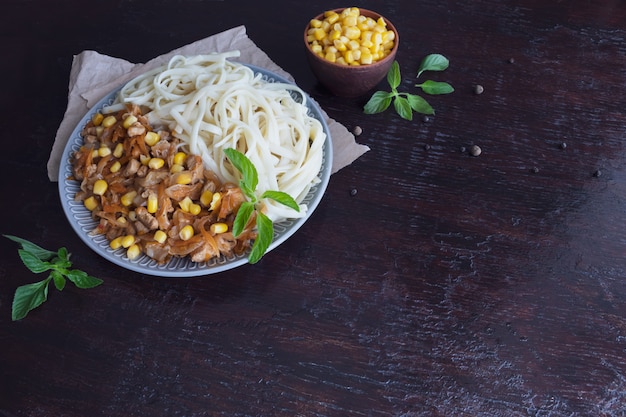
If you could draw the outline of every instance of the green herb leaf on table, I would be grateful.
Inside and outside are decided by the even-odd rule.
[[[422,61],[419,67],[418,72],[416,78],[418,78],[423,72],[428,71],[443,71],[448,68],[449,64],[449,60],[444,56],[440,54],[428,54]]]
[[[432,95],[439,95],[452,93],[455,89],[448,83],[444,82],[440,82],[428,80],[421,84],[416,84],[416,87],[420,87],[425,93]]]
[[[255,193],[258,182],[258,173],[253,163],[242,153],[232,148],[223,150],[235,168],[238,169],[242,176],[239,185],[249,201],[243,202],[236,214],[233,226],[233,234],[236,238],[244,231],[250,220],[254,212],[256,212],[256,220],[257,234],[250,252],[248,259],[251,264],[258,262],[266,252],[273,239],[274,232],[272,220],[257,209],[257,204],[263,199],[271,199],[292,209],[299,213],[300,209],[296,201],[288,194],[280,191],[268,190],[263,193],[259,199]]]
[[[99,285],[104,281],[98,278],[90,276],[86,272],[75,269],[71,270],[70,254],[64,246],[55,252],[44,249],[33,243],[19,237],[8,235],[3,236],[21,245],[17,252],[25,266],[33,273],[39,273],[50,271],[48,277],[38,282],[24,285],[17,288],[14,297],[12,307],[12,320],[16,321],[24,318],[32,310],[38,307],[47,300],[49,284],[52,280],[57,290],[62,291],[65,287],[67,278],[79,288],[92,288]]]
[[[28,312],[36,308],[47,300],[48,290],[48,285],[51,278],[49,277],[41,281],[21,286],[16,289],[12,305],[12,320],[15,321],[24,318]]]
[[[401,82],[401,76],[398,62],[394,61],[391,66],[389,70],[387,75],[387,79],[388,83],[393,91],[395,91],[399,86]]]
[[[381,91],[376,91],[370,99],[366,104],[364,108],[364,114],[373,114],[382,112],[386,110],[390,105],[394,97],[393,93]]]
[[[364,106],[363,110],[365,114],[374,114],[383,112],[389,108],[392,102],[396,113],[406,120],[412,120],[414,112],[430,115],[434,115],[434,110],[430,104],[423,98],[417,95],[398,91],[402,79],[398,62],[394,60],[387,74],[387,83],[389,84],[391,91],[376,91]],[[418,70],[417,78],[425,71],[443,71],[449,66],[449,62],[447,58],[439,54],[430,54],[423,59]],[[454,88],[448,83],[428,80],[420,84],[415,84],[425,93],[431,95],[449,94],[453,92]]]

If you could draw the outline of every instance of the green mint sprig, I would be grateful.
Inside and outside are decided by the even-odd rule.
[[[299,212],[300,209],[297,203],[289,194],[279,191],[275,191],[269,190],[264,192],[259,199],[255,193],[258,183],[258,173],[253,163],[243,153],[231,148],[223,150],[235,168],[241,172],[242,178],[239,183],[240,188],[249,200],[244,202],[239,209],[235,218],[232,232],[234,237],[238,237],[245,229],[254,211],[256,211],[256,216],[257,236],[254,242],[250,253],[248,259],[251,264],[257,263],[266,252],[273,239],[274,232],[272,220],[256,208],[261,199],[269,198],[282,204]]]
[[[373,114],[385,111],[393,102],[396,112],[403,118],[410,121],[413,116],[413,112],[431,115],[435,113],[433,108],[425,99],[418,95],[404,92],[398,92],[398,88],[401,82],[401,76],[398,62],[394,61],[387,74],[387,82],[391,88],[391,92],[381,91],[375,92],[364,107],[364,114]],[[430,54],[423,59],[418,70],[417,78],[425,71],[443,71],[449,66],[449,62],[447,58],[439,54]],[[425,93],[431,95],[449,94],[453,92],[454,88],[448,83],[428,80],[420,84],[415,84]]]
[[[53,281],[56,288],[60,291],[64,289],[67,279],[74,283],[76,287],[85,289],[95,287],[103,283],[101,279],[91,276],[83,271],[71,268],[70,254],[64,246],[56,252],[46,250],[27,240],[11,235],[3,235],[7,238],[22,245],[18,253],[25,266],[33,273],[42,273],[50,270],[48,277],[41,281],[21,286],[16,289],[12,306],[12,321],[22,320],[30,311],[38,307],[47,300],[49,283]]]

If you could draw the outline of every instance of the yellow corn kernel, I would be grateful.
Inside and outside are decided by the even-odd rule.
[[[150,146],[153,146],[160,141],[160,136],[157,132],[150,131],[146,133],[144,141]]]
[[[91,196],[87,198],[83,201],[85,208],[86,208],[90,211],[92,211],[96,209],[98,205],[98,201],[92,196]]]
[[[326,37],[327,34],[326,33],[322,28],[317,28],[313,30],[312,34],[314,39],[318,40],[318,41]]]
[[[187,157],[187,154],[183,152],[177,152],[174,156],[173,160],[173,164],[183,165]]]
[[[161,158],[151,158],[148,163],[149,168],[154,169],[159,169],[163,167],[165,163],[165,161]]]
[[[338,31],[337,29],[333,29],[328,36],[329,39],[333,41],[338,40],[341,36],[342,33],[340,28]]]
[[[109,245],[111,249],[116,250],[122,247],[122,242],[123,236],[120,236],[116,238],[112,240],[111,240]]]
[[[102,145],[98,150],[98,154],[100,157],[104,157],[109,155],[112,153],[111,149],[107,146],[106,145]]]
[[[363,50],[363,48],[370,49],[374,46],[374,42],[370,39],[366,39],[368,40],[362,40],[360,44],[361,50]]]
[[[190,225],[186,225],[181,229],[179,233],[179,237],[181,240],[186,241],[190,239],[194,236],[195,233],[193,227]]]
[[[134,244],[127,249],[127,254],[126,252],[127,257],[131,260],[133,260],[137,258],[141,255],[141,250],[139,246],[140,245]]]
[[[212,211],[218,208],[221,202],[221,193],[217,192],[215,192],[212,197],[211,200],[211,202],[208,209]]]
[[[121,246],[125,248],[128,248],[134,244],[135,244],[135,237],[132,235],[126,235],[122,237],[121,242]]]
[[[333,42],[333,46],[335,47],[336,51],[342,52],[347,50],[347,48],[346,44],[339,39],[338,39]]]
[[[162,230],[157,230],[154,235],[154,240],[162,244],[167,240],[167,234]]]
[[[121,216],[116,219],[116,220],[119,225],[126,225],[128,222],[126,218],[122,216]]]
[[[193,215],[197,215],[200,214],[201,210],[201,206],[199,204],[193,203],[189,205],[189,213]]]
[[[98,138],[101,137],[104,130],[104,127],[100,125],[96,127],[96,135]]]
[[[348,50],[343,53],[343,57],[346,63],[348,64],[352,63],[355,59],[354,58],[354,51],[350,50]]]
[[[182,165],[178,164],[173,164],[170,169],[170,173],[174,174],[177,173],[178,173],[184,170],[184,168]]]
[[[123,205],[127,207],[131,205],[137,195],[137,191],[132,190],[124,194],[120,199],[120,201]]]
[[[152,193],[150,193],[147,200],[147,210],[148,212],[153,214],[157,212],[158,208],[158,198],[156,194]]]
[[[100,126],[104,118],[104,117],[101,113],[97,112],[92,117],[92,122],[94,126]]]
[[[126,130],[127,129],[134,124],[138,120],[136,116],[132,115],[128,115],[124,120],[123,122],[123,126]]]
[[[214,223],[210,225],[210,233],[214,235],[227,232],[228,230],[228,225],[225,223],[220,223]]]
[[[394,41],[395,37],[395,33],[393,31],[389,30],[382,34],[382,42],[385,43],[391,42]]]
[[[311,19],[310,24],[311,27],[313,28],[317,28],[321,27],[322,23],[322,21],[318,19]]]
[[[119,161],[115,161],[111,166],[110,168],[110,172],[112,173],[116,173],[120,170],[121,166],[121,164]]]
[[[213,192],[209,190],[206,190],[201,194],[200,199],[201,204],[207,207],[211,204],[213,196]]]
[[[110,115],[112,116],[108,116],[103,119],[101,125],[106,128],[113,126],[117,121],[115,117],[116,116]]]
[[[133,210],[128,213],[128,216],[131,221],[135,221],[137,220],[137,216],[135,211]]]
[[[332,11],[328,11],[324,13],[325,20],[329,22],[331,24],[333,24],[338,21],[340,16],[336,12]],[[321,26],[321,21],[320,24]]]
[[[188,196],[179,202],[179,207],[185,212],[190,212],[190,207],[193,202],[189,196]]]
[[[102,196],[107,190],[108,189],[108,185],[106,181],[102,179],[99,179],[94,182],[93,188],[93,192],[94,194]]]
[[[92,158],[98,158],[99,156],[99,154],[98,149],[94,149],[92,152]]]
[[[151,157],[147,155],[141,154],[139,157],[140,162],[144,165],[148,165],[151,159]]]
[[[317,54],[322,52],[323,48],[321,45],[317,44],[313,44],[311,47],[312,51]]]
[[[347,27],[355,27],[356,29],[357,21],[357,16],[351,15],[347,15],[349,16],[344,17],[342,21],[342,24]]]
[[[183,172],[178,173],[175,178],[175,180],[176,184],[183,185],[187,185],[191,183],[192,181],[192,177],[191,173],[187,171],[183,171]]]
[[[384,33],[386,31],[386,27],[382,26],[378,24],[371,29],[375,32],[380,33]]]
[[[367,51],[369,52],[362,51],[360,59],[360,63],[363,64],[370,64],[373,62],[373,58],[371,52]]]
[[[118,143],[113,151],[113,156],[117,158],[119,158],[123,156],[124,151],[124,147],[122,143]]]
[[[336,53],[332,52],[327,52],[324,56],[324,57],[327,61],[334,62],[336,61]]]

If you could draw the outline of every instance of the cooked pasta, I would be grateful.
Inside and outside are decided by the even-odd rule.
[[[129,103],[149,109],[145,113],[152,126],[164,125],[183,141],[189,152],[201,156],[205,167],[216,173],[226,182],[238,182],[240,175],[225,156],[224,149],[233,148],[245,154],[255,166],[259,174],[258,197],[266,190],[278,190],[289,194],[299,203],[302,210],[298,212],[272,200],[264,200],[266,214],[274,221],[305,216],[307,207],[301,202],[312,186],[320,181],[319,174],[323,157],[322,151],[326,136],[320,121],[309,115],[306,105],[306,95],[295,85],[265,80],[248,67],[227,59],[239,56],[239,51],[190,57],[176,56],[165,66],[149,72],[127,83],[121,90],[116,101],[105,112],[118,111]],[[294,100],[292,93],[301,96],[301,102]]]

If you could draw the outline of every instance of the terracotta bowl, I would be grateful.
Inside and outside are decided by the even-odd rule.
[[[384,58],[371,64],[356,66],[343,65],[331,62],[319,56],[313,52],[307,39],[307,33],[310,28],[310,22],[304,30],[304,41],[306,53],[310,67],[317,79],[336,96],[345,97],[357,97],[362,96],[374,89],[378,83],[384,79],[395,58],[398,49],[399,41],[398,31],[390,21],[383,17],[387,24],[387,28],[395,33],[394,45],[390,53]],[[377,20],[381,15],[372,11],[360,8],[360,14]],[[314,18],[321,20],[324,18],[324,12]],[[340,8],[333,11],[340,13],[345,8]]]

